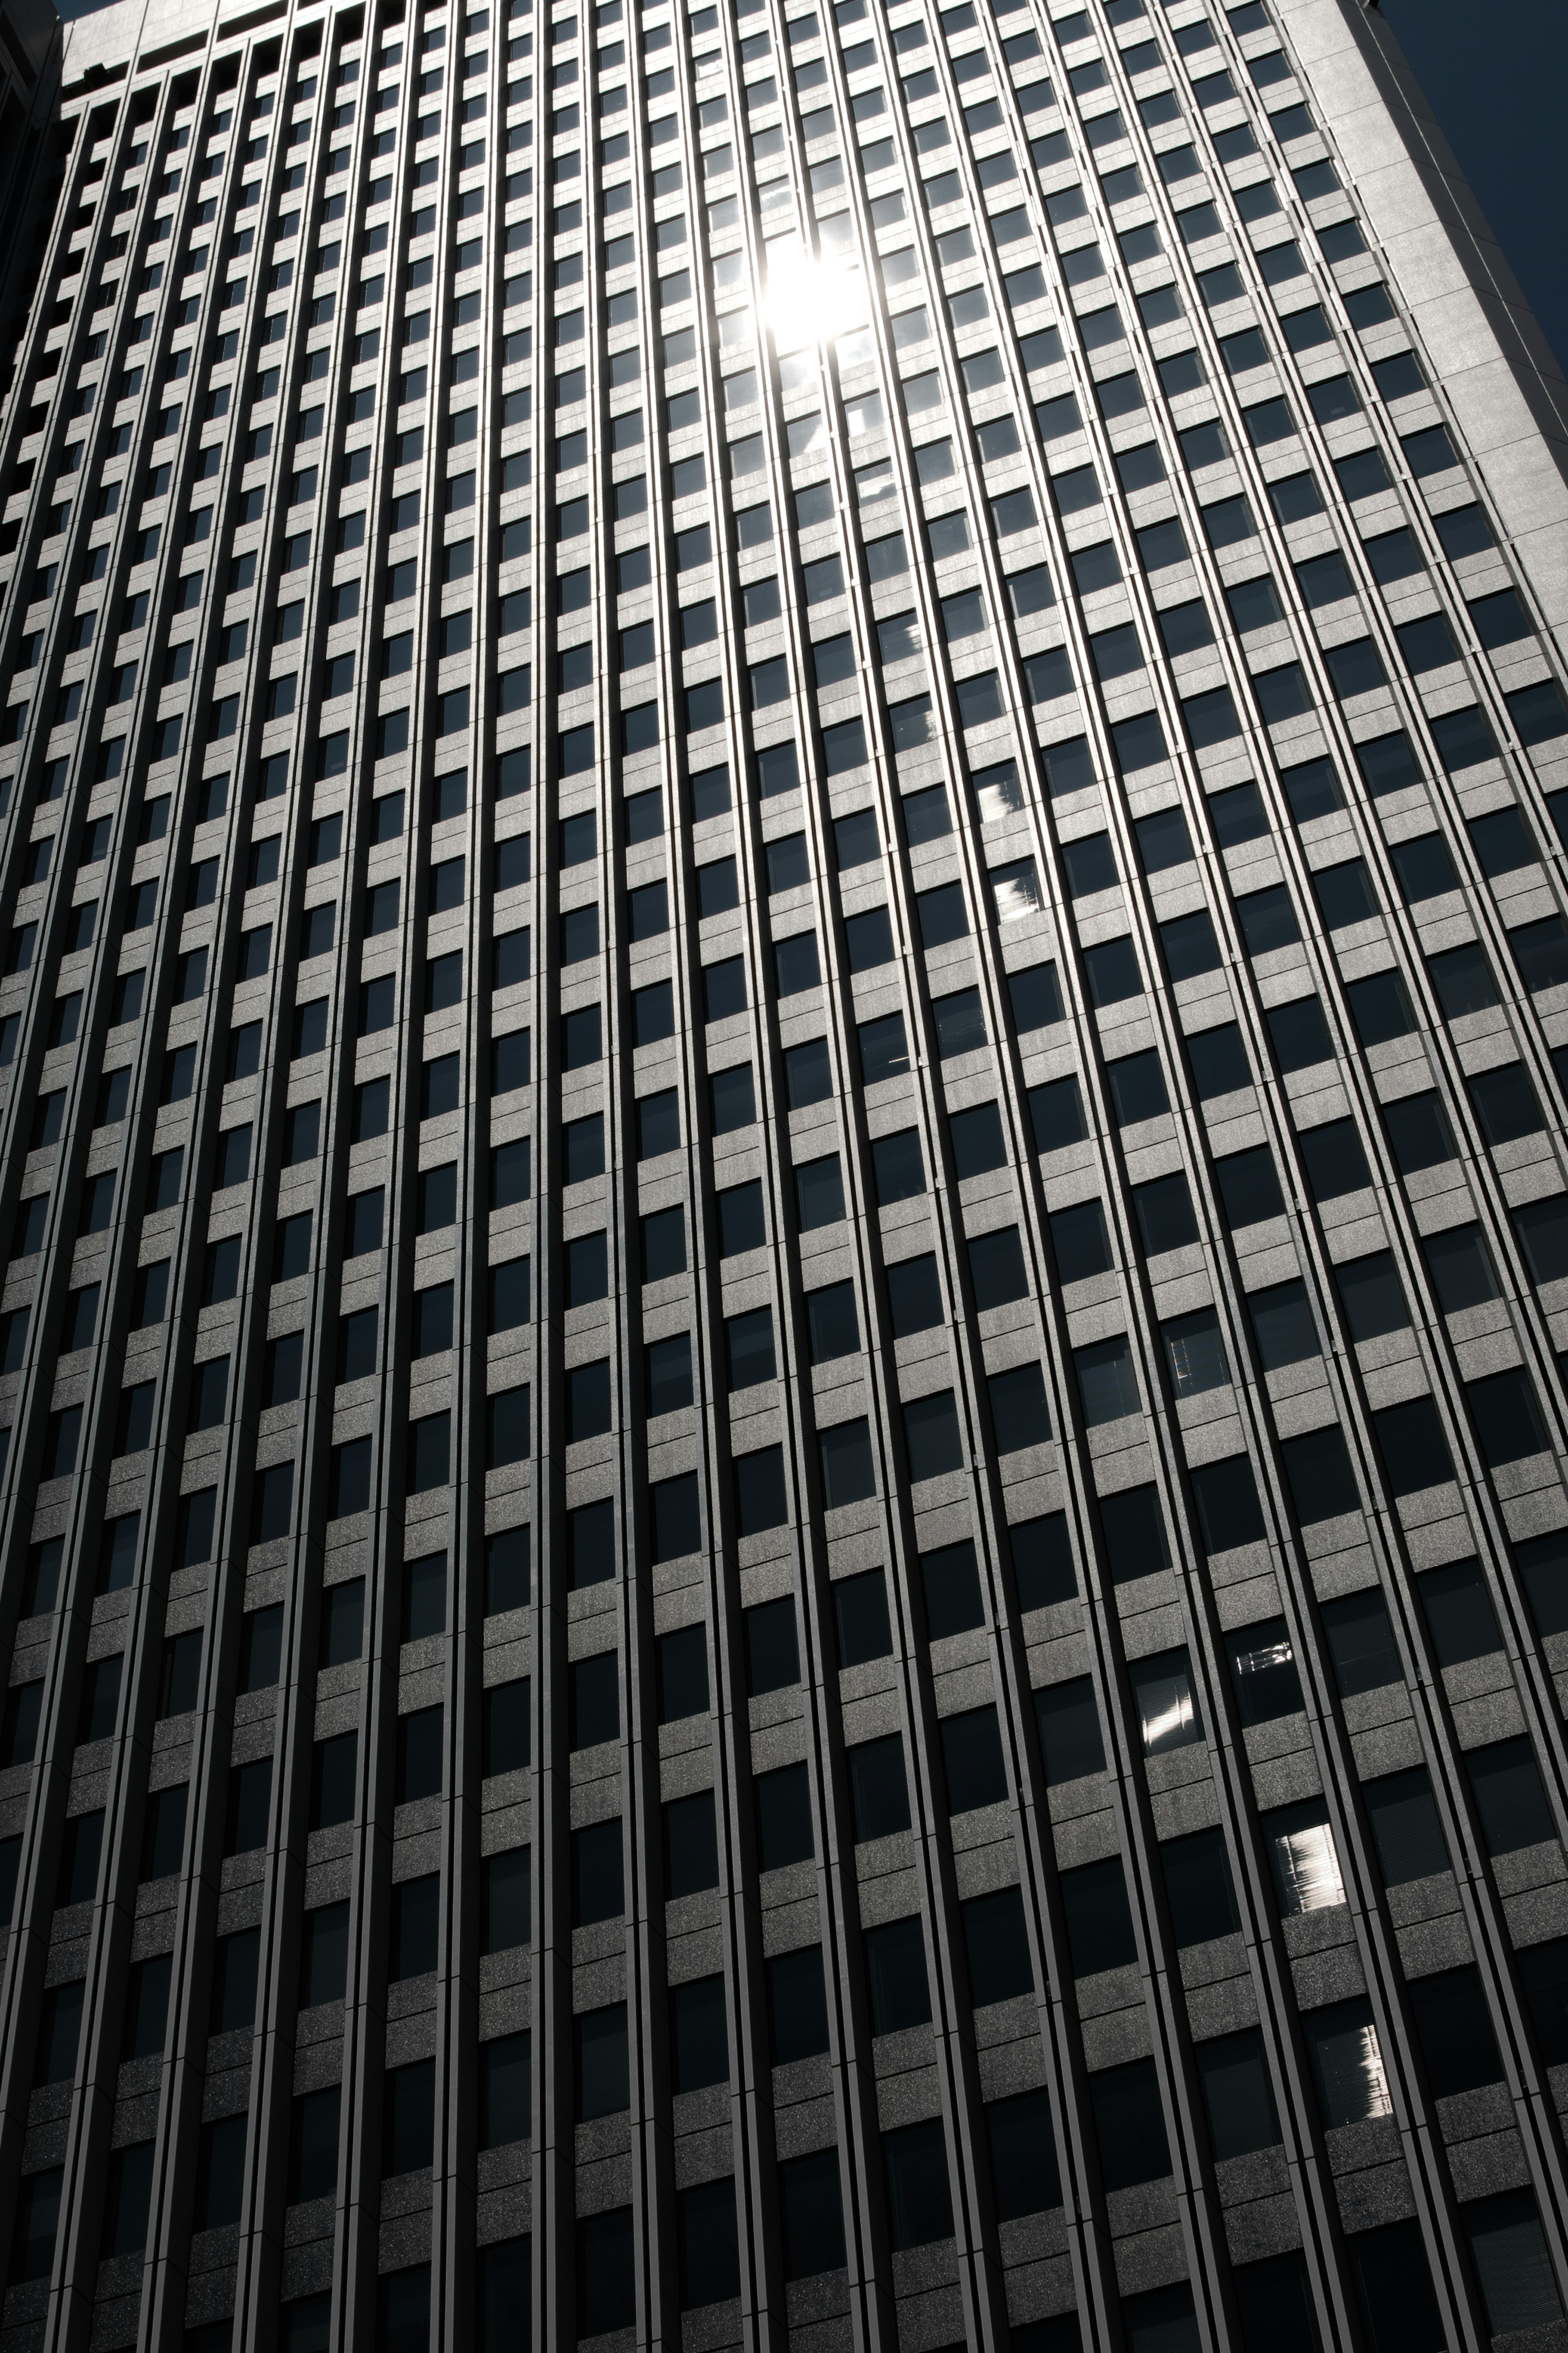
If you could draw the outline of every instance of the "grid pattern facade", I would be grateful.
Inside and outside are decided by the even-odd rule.
[[[738,2347],[1411,2352],[1568,2344],[1565,1388],[1568,729],[1552,594],[1463,429],[1302,59],[1400,116],[1391,69],[1349,0],[922,5],[418,8],[171,18],[152,50],[64,86],[64,189],[8,396],[0,470],[0,2207],[13,2215],[0,2348]]]

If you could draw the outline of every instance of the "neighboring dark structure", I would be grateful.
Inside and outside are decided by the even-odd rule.
[[[1101,0],[1051,19],[1036,0],[707,5],[257,6],[141,17],[139,3],[73,29],[55,120],[41,35],[27,52],[64,174],[0,431],[0,1649],[9,1664],[0,1742],[0,2353],[649,2347],[873,2353],[1563,2353],[1568,2076],[1568,1498],[1564,1494],[1568,394],[1425,135],[1386,31],[1349,0]]]
[[[54,162],[62,46],[60,22],[49,0],[5,0],[0,8],[0,376],[8,381],[16,340],[35,286],[53,226],[49,215],[64,169],[53,174],[43,167]]]

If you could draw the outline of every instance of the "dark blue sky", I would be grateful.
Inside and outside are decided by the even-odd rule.
[[[1568,8],[1563,0],[1382,0],[1382,7],[1563,370],[1568,373],[1568,146],[1563,136],[1563,110],[1568,90]]]

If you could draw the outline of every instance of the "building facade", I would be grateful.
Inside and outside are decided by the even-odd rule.
[[[1567,1430],[1568,391],[1379,21],[1351,0],[801,3],[252,5],[226,16],[129,3],[68,28],[53,147],[63,172],[0,426],[0,2212],[10,2215],[0,2353],[593,2347],[1016,2353],[1559,2353],[1568,2342]]]

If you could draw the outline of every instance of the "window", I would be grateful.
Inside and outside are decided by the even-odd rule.
[[[742,1619],[748,1694],[754,1697],[795,1685],[801,1680],[795,1600],[786,1595],[775,1600],[754,1606],[743,1612]]]
[[[961,1180],[1006,1166],[1007,1156],[998,1104],[992,1102],[950,1114],[949,1124],[955,1172]]]
[[[889,2242],[895,2251],[907,2250],[952,2237],[953,2226],[944,2127],[939,2118],[883,2134],[882,2143],[887,2189]]]
[[[272,1758],[267,1757],[233,1768],[229,1778],[226,1820],[225,1853],[237,1854],[254,1851],[265,1845],[269,1823],[272,1772]],[[317,1744],[318,1756],[323,1744]]]
[[[774,1957],[765,1964],[770,2042],[773,2063],[780,2065],[828,2050],[829,2044],[828,2019],[820,1947],[815,1946]]]
[[[770,1871],[811,1859],[816,1852],[807,1767],[798,1763],[759,1775],[753,1782],[758,1860],[762,1870]]]
[[[1259,1357],[1265,1371],[1274,1371],[1321,1354],[1321,1345],[1304,1283],[1298,1278],[1248,1295],[1247,1303]]]
[[[781,2163],[777,2172],[783,2274],[786,2283],[842,2267],[846,2257],[838,2153],[831,2147]]]
[[[1563,2314],[1533,2192],[1527,2188],[1504,2192],[1463,2204],[1458,2209],[1493,2337],[1560,2324]]]
[[[486,1778],[510,1773],[527,1767],[531,1758],[531,1680],[526,1676],[490,1685],[484,1693],[481,1728],[481,1769]],[[420,1711],[421,1715],[434,1717],[436,1710]]]
[[[238,1690],[247,1693],[273,1687],[279,1679],[283,1622],[283,1606],[279,1603],[246,1614],[242,1620]],[[210,1547],[211,1496],[216,1493],[209,1490],[207,1542]],[[199,1557],[210,1557],[210,1552],[204,1549]],[[187,1551],[184,1556],[193,1558],[196,1556]]]
[[[1028,1282],[1017,1228],[1008,1227],[970,1240],[967,1251],[975,1304],[979,1311],[999,1306],[1028,1295]]]
[[[71,2081],[75,2075],[85,1993],[85,1981],[77,1980],[53,1987],[46,1992],[36,2036],[33,2082],[39,2086]]]
[[[857,1352],[860,1345],[854,1282],[846,1281],[805,1293],[811,1360],[814,1365]]]
[[[784,1524],[787,1515],[786,1491],[782,1448],[775,1445],[735,1457],[734,1466],[734,1490],[738,1533],[744,1535]]]
[[[1059,1883],[1074,1976],[1094,1975],[1136,1962],[1138,1950],[1120,1855],[1062,1873]]]
[[[1427,1572],[1415,1580],[1436,1662],[1444,1669],[1461,1665],[1473,1659],[1496,1653],[1502,1646],[1487,1582],[1479,1560],[1472,1556]]]
[[[1280,1914],[1287,1918],[1341,1905],[1345,1899],[1336,1848],[1323,1799],[1316,1798],[1270,1811],[1263,1817],[1263,1826]]]
[[[1213,1828],[1163,1843],[1159,1850],[1174,1939],[1181,1950],[1235,1932],[1240,1926],[1223,1831]]]
[[[1270,1040],[1281,1071],[1287,1074],[1331,1060],[1335,1050],[1318,997],[1309,996],[1269,1009],[1266,1017]]]
[[[1268,1146],[1260,1145],[1217,1158],[1215,1166],[1226,1223],[1236,1232],[1281,1215],[1283,1200]]]
[[[1427,1395],[1373,1412],[1372,1418],[1385,1479],[1392,1493],[1400,1497],[1417,1493],[1453,1477],[1453,1467],[1436,1400]]]
[[[1407,1987],[1407,1998],[1432,2095],[1439,2100],[1502,2080],[1503,2070],[1480,1974],[1473,1963],[1412,1980]]]
[[[481,1889],[481,1950],[488,1954],[526,1946],[531,1941],[531,1849],[521,1848],[491,1856],[483,1864]]]
[[[904,1129],[871,1139],[873,1172],[878,1206],[881,1208],[925,1193],[926,1183],[919,1134],[916,1129]]]
[[[1416,1767],[1363,1783],[1362,1791],[1384,1879],[1390,1888],[1446,1872],[1450,1868],[1447,1849],[1426,1767]]]
[[[573,1752],[618,1738],[620,1728],[618,1652],[612,1651],[573,1662],[568,1671],[568,1746]]]
[[[1028,1103],[1035,1150],[1040,1153],[1053,1152],[1086,1139],[1089,1133],[1079,1081],[1071,1075],[1029,1089]]]
[[[1361,1996],[1303,2014],[1301,2022],[1322,2123],[1330,2130],[1392,2115],[1392,2105],[1378,2037],[1367,1997]]]
[[[1248,1729],[1304,1709],[1304,1702],[1291,1643],[1283,1618],[1267,1620],[1231,1634],[1227,1646],[1241,1721]]]
[[[621,1822],[617,1818],[573,1831],[571,1849],[571,1915],[573,1926],[591,1926],[600,1921],[621,1917],[624,1911],[624,1856]]]
[[[629,2205],[603,2211],[577,2222],[575,2232],[575,2311],[579,2326],[586,2335],[596,2335],[631,2325],[637,2311],[637,2278],[632,2210]],[[412,2344],[428,2342],[427,2297],[417,2316],[418,2337],[410,2336]],[[390,2347],[397,2342],[388,2331],[383,2340]],[[427,2267],[422,2272],[427,2284]]]
[[[1214,2155],[1221,2162],[1277,2145],[1280,2136],[1262,2036],[1254,2027],[1197,2045],[1194,2053]]]
[[[922,1921],[918,1915],[868,1929],[863,1944],[868,2004],[873,2034],[893,2033],[929,2021],[931,2012]]]
[[[1184,1646],[1129,1662],[1129,1678],[1146,1756],[1161,1755],[1205,1740],[1203,1723],[1194,1694],[1189,1657]]]
[[[1346,992],[1360,1043],[1366,1048],[1412,1033],[1416,1024],[1402,976],[1391,969],[1348,984]]]
[[[1161,1326],[1161,1336],[1173,1391],[1178,1400],[1230,1384],[1231,1375],[1215,1312],[1206,1307],[1171,1320]]]
[[[893,1646],[884,1570],[877,1568],[836,1581],[833,1588],[838,1667],[849,1668],[891,1653]]]
[[[713,1976],[672,1988],[669,1998],[671,2075],[672,2088],[678,2094],[728,2081],[731,2074],[723,1977]]]
[[[1556,1840],[1557,1829],[1529,1739],[1521,1736],[1466,1752],[1464,1760],[1486,1851],[1494,1857]]]
[[[1099,1710],[1091,1678],[1086,1675],[1035,1692],[1035,1705],[1047,1785],[1052,1787],[1104,1771],[1105,1758]]]
[[[1101,2179],[1107,2191],[1128,2189],[1169,2175],[1171,2163],[1157,2072],[1153,2060],[1145,2059],[1089,2075],[1088,2085],[1100,2158]]]
[[[342,2001],[346,1989],[349,1949],[350,1907],[346,1900],[306,1912],[303,1918],[300,1948],[298,2000],[301,2010],[331,2001]]]
[[[857,1841],[862,1842],[909,1829],[910,1819],[902,1736],[893,1734],[849,1748],[847,1753]]]
[[[319,1664],[323,1670],[358,1660],[363,1651],[364,1580],[362,1577],[326,1588],[321,1597],[319,1639]]]
[[[796,1211],[803,1231],[840,1221],[847,1215],[839,1155],[832,1154],[795,1166],[794,1173]],[[754,1215],[742,1229],[752,1238],[738,1244],[742,1248],[760,1247],[765,1239],[760,1184],[731,1188],[735,1194],[756,1195]],[[721,1254],[728,1256],[730,1229],[723,1215],[727,1194],[720,1194],[721,1228],[725,1245]]]
[[[1109,1567],[1114,1581],[1141,1578],[1170,1565],[1158,1491],[1151,1484],[1118,1491],[1100,1499],[1100,1511]]]
[[[1075,1350],[1074,1362],[1084,1419],[1091,1428],[1140,1413],[1142,1401],[1129,1339],[1123,1335]]]
[[[479,2044],[479,2103],[478,2146],[482,2150],[495,2148],[531,2137],[531,2032],[522,2031]]]
[[[1536,1135],[1544,1124],[1536,1095],[1521,1062],[1506,1061],[1467,1080],[1467,1090],[1484,1138],[1494,1148],[1501,1144],[1513,1144],[1521,1136]]]
[[[1176,1174],[1133,1185],[1133,1208],[1143,1246],[1152,1259],[1167,1250],[1179,1250],[1186,1242],[1196,1242],[1199,1233],[1185,1177]]]
[[[1383,1251],[1363,1259],[1344,1262],[1335,1270],[1335,1281],[1346,1325],[1353,1342],[1370,1341],[1388,1332],[1408,1327],[1411,1316],[1392,1252]]]
[[[1373,1588],[1324,1603],[1321,1615],[1331,1662],[1341,1697],[1347,1700],[1405,1679],[1404,1666],[1381,1590]]]
[[[114,2149],[110,2161],[101,2253],[106,2258],[138,2253],[145,2247],[153,2175],[153,2163],[154,2144],[150,2141]]]
[[[681,2311],[703,2307],[737,2295],[740,2286],[739,2246],[734,2183],[729,2176],[679,2190],[676,2202],[677,2279]]]

